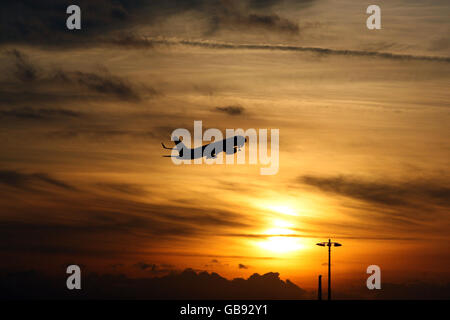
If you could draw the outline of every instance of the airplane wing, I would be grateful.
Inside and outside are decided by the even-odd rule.
[[[169,148],[167,147],[161,142],[162,147],[165,149],[170,149],[170,150],[174,148]]]

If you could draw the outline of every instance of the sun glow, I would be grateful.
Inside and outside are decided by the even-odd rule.
[[[258,242],[258,246],[263,249],[278,253],[283,253],[290,252],[304,248],[298,237],[292,236],[296,233],[289,228],[294,226],[293,224],[287,221],[283,220],[273,220],[273,227],[264,231],[263,234],[268,235],[268,236],[265,240]]]
[[[267,210],[268,209],[275,212],[287,215],[296,216],[298,216],[298,214],[292,207],[284,205],[270,205],[272,206],[267,206]]]
[[[258,244],[261,248],[274,252],[281,253],[291,252],[303,248],[303,245],[299,241],[299,239],[286,236],[275,236],[267,238],[267,240],[263,241]]]

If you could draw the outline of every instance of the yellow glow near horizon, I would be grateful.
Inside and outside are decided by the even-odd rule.
[[[289,228],[293,226],[293,224],[287,221],[283,220],[274,220],[273,223],[274,227],[266,230],[263,233],[269,236],[268,238],[262,241],[258,242],[258,246],[266,250],[278,253],[284,253],[294,251],[303,248],[303,246],[298,238],[294,237],[289,237],[289,235],[293,235],[295,232]]]
[[[258,246],[266,250],[278,253],[285,253],[295,251],[303,248],[303,244],[298,240],[300,239],[287,236],[273,236],[275,237],[270,237],[265,240],[258,243]]]
[[[270,205],[266,207],[266,208],[272,211],[287,215],[296,216],[298,216],[298,213],[292,207],[285,205]]]
[[[281,228],[289,228],[294,226],[293,224],[285,220],[277,219],[273,221],[274,226]]]

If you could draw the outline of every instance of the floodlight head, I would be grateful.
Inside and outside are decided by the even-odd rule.
[[[325,246],[325,243],[318,243],[315,245],[321,246]]]
[[[324,247],[326,246],[327,247],[333,247],[331,246],[337,247],[342,246],[342,244],[335,242],[331,242],[330,238],[329,241],[325,242],[321,242],[316,244],[316,245]]]

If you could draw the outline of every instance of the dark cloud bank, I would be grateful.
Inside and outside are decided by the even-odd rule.
[[[225,279],[216,273],[187,269],[181,272],[172,271],[163,276],[139,278],[130,278],[122,274],[105,274],[91,273],[82,276],[82,290],[69,291],[66,287],[66,274],[62,269],[60,277],[49,276],[34,270],[16,272],[0,271],[0,300],[29,299],[135,299],[176,299],[194,300],[199,299],[226,299],[231,300],[248,299],[285,300],[316,299],[316,291],[306,291],[290,281],[281,280],[278,273],[271,272],[261,275],[255,273],[248,278],[236,278],[232,280]],[[450,299],[450,283],[440,284],[417,281],[403,284],[383,282],[381,290],[375,290],[369,291],[365,286],[342,289],[335,288],[334,299],[412,299]],[[146,270],[152,269],[154,265],[142,265]]]
[[[333,176],[322,176],[306,175],[298,177],[296,182],[304,186],[308,186],[317,191],[323,192],[340,200],[343,210],[355,218],[360,219],[367,225],[377,225],[377,229],[369,228],[364,232],[376,231],[378,236],[388,239],[395,239],[390,234],[393,230],[405,232],[411,239],[432,239],[443,235],[450,205],[450,183],[446,176],[436,177],[399,180],[379,179],[373,180],[356,176],[347,175]],[[350,231],[353,227],[349,225],[337,227]],[[321,226],[334,227],[326,223]],[[352,232],[359,232],[356,228]],[[370,237],[375,237],[374,233]]]
[[[187,269],[182,272],[173,272],[161,277],[143,278],[130,278],[124,275],[100,274],[90,274],[82,278],[82,290],[69,291],[66,287],[66,276],[60,278],[50,277],[33,270],[24,272],[0,272],[0,299],[300,299],[305,297],[307,292],[288,280],[284,281],[280,279],[278,273],[254,274],[247,279],[239,278],[228,280],[215,273],[201,272],[196,272],[191,269]]]
[[[388,181],[372,181],[351,176],[333,176],[329,177],[313,176],[302,176],[298,178],[299,182],[315,187],[323,191],[364,201],[372,204],[399,207],[414,207],[418,201],[432,207],[432,205],[450,207],[450,183],[447,181],[434,179],[429,181],[425,180],[418,180],[394,182]]]
[[[6,108],[0,111],[0,118],[12,118],[34,120],[80,118],[82,114],[68,109],[56,108],[55,105],[83,100],[84,101],[123,101],[133,103],[139,102],[146,98],[159,94],[152,88],[143,84],[130,82],[127,78],[118,76],[111,73],[105,68],[99,67],[93,71],[67,70],[59,68],[45,68],[32,62],[27,55],[16,49],[5,52],[12,62],[4,77],[0,77],[0,107]],[[39,108],[34,107],[39,104]]]
[[[66,29],[66,7],[73,3],[66,1],[49,0],[37,1],[18,0],[20,1],[7,0],[0,5],[2,15],[1,24],[0,44],[21,44],[60,48],[68,48],[76,46],[88,46],[111,45],[134,48],[151,48],[156,44],[172,45],[177,44],[219,49],[275,50],[305,52],[310,52],[321,55],[358,56],[402,60],[413,60],[450,62],[450,57],[408,55],[374,51],[337,49],[317,47],[288,46],[265,44],[234,44],[194,41],[190,40],[174,41],[159,40],[153,41],[135,35],[133,27],[139,25],[154,26],[174,15],[195,13],[202,15],[207,23],[203,31],[205,37],[215,36],[221,30],[230,30],[235,32],[276,33],[280,36],[290,36],[302,33],[298,22],[279,16],[273,9],[278,6],[291,6],[290,2],[295,3],[296,10],[315,4],[315,0],[287,1],[278,0],[262,1],[247,0],[239,1],[201,0],[169,0],[163,1],[127,0],[101,0],[97,1],[81,0],[76,3],[82,8],[82,30],[70,31]],[[24,76],[33,77],[33,72]]]
[[[0,170],[0,190],[2,184],[15,189],[30,192],[40,192],[41,188],[44,188],[48,186],[60,189],[72,191],[76,190],[76,188],[60,180],[54,178],[45,173],[25,173],[19,172],[12,170]]]
[[[265,1],[246,0],[242,1],[200,0],[167,0],[163,1],[127,0],[101,0],[95,1],[81,0],[76,3],[82,9],[82,30],[71,31],[66,28],[66,8],[73,3],[69,1],[47,0],[38,1],[18,0],[7,0],[2,2],[1,7],[2,17],[0,27],[3,31],[0,35],[0,43],[21,43],[62,47],[85,45],[102,42],[106,43],[111,42],[126,45],[140,45],[126,40],[116,40],[110,34],[138,25],[153,25],[164,20],[173,15],[184,13],[195,12],[203,15],[208,23],[204,34],[212,34],[221,29],[231,29],[246,30],[253,29],[284,33],[298,33],[299,27],[297,23],[282,17],[272,12],[271,7],[284,2],[279,0]],[[307,5],[313,1],[301,1]]]

